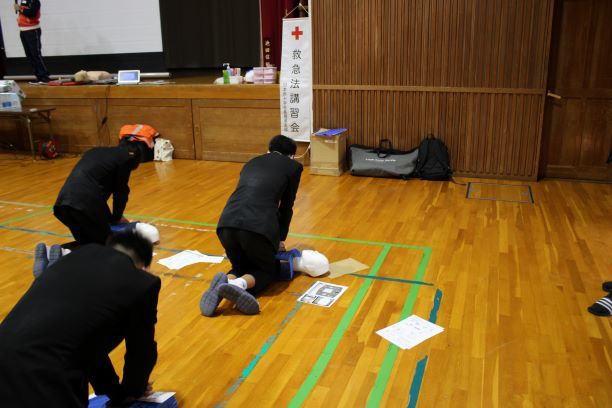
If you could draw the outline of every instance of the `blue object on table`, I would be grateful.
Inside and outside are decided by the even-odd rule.
[[[127,405],[126,408],[178,408],[178,403],[174,395],[162,403],[157,403],[136,401],[131,404]],[[106,408],[109,400],[107,396],[103,395],[99,395],[89,400],[88,408]]]
[[[290,281],[294,278],[293,263],[293,258],[302,256],[301,255],[300,251],[296,249],[294,249],[287,251],[281,251],[276,254],[275,258],[280,261],[280,268],[278,269],[276,279],[282,281]]]
[[[135,222],[123,223],[111,225],[111,231],[114,232],[129,231],[134,230],[136,226],[136,225],[140,222],[136,221]]]
[[[347,128],[334,128],[336,129],[331,129],[314,133],[315,136],[334,136],[342,133],[348,130]]]

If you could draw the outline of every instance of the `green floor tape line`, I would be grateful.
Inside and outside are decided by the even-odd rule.
[[[307,377],[288,406],[293,408],[301,406],[308,396],[325,370],[345,332],[356,314],[372,283],[372,280],[364,280],[354,298],[320,356]],[[383,263],[391,248],[390,246],[384,246],[369,274],[375,276]]]
[[[325,348],[306,379],[290,403],[290,407],[298,407],[302,405],[326,368],[334,353],[334,352],[352,320],[372,283],[374,279],[365,279],[336,329],[332,335]],[[382,242],[294,233],[288,233],[293,237],[378,246],[382,246],[382,250],[370,272],[367,276],[371,277],[375,276],[382,265],[391,248],[398,248],[422,250],[423,254],[414,280],[421,280],[425,273],[431,254],[432,248],[423,246],[399,244]],[[391,345],[388,350],[367,403],[368,407],[379,406],[398,352],[398,347]],[[210,227],[216,227],[216,224],[185,220],[129,214],[125,216],[135,219],[153,220]],[[53,206],[6,201],[0,200],[0,204],[6,204],[45,208],[46,210],[8,221],[0,224],[10,223],[48,213]],[[411,287],[401,315],[401,320],[411,313],[421,284],[417,284]]]
[[[15,222],[27,219],[36,217],[41,215],[50,213],[51,210],[47,209],[39,212],[31,213],[27,215],[13,219],[12,219],[5,221],[0,222],[0,225],[7,225],[12,223]]]
[[[0,204],[5,204],[9,205],[22,206],[31,207],[46,208],[50,209],[54,207],[53,206],[37,204],[30,203],[26,203],[10,201],[0,200]]]
[[[146,216],[133,214],[124,214],[128,217],[135,220],[140,219],[153,220],[169,222],[184,224],[196,225],[200,226],[215,227],[216,229],[217,224],[199,222],[195,221],[184,220],[168,218],[150,216]]]
[[[431,248],[424,246],[389,243],[380,241],[372,241],[353,239],[332,237],[295,233],[289,233],[289,236],[310,239],[316,239],[341,242],[379,246],[388,246],[398,248],[426,250]],[[218,224],[170,218],[130,214],[124,214],[128,217],[136,219],[142,219],[155,220],[183,224],[187,224],[210,227],[216,227]],[[45,208],[52,208],[52,206],[48,206],[37,204],[6,201],[0,200],[0,204],[5,204],[27,206]]]
[[[366,407],[379,407],[386,388],[399,348],[392,344],[390,344],[380,369],[376,380],[367,402]],[[412,285],[410,290],[399,319],[401,321],[411,314],[421,285]],[[423,251],[424,252],[414,280],[422,280],[427,268],[431,255],[431,248]]]

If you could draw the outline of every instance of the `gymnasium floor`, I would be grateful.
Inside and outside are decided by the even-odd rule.
[[[350,257],[370,266],[368,270],[327,281],[350,288],[330,309],[295,302],[316,279],[301,275],[289,283],[277,283],[259,299],[263,310],[259,316],[244,316],[226,306],[216,318],[201,317],[197,304],[215,272],[228,270],[227,260],[220,265],[198,264],[174,272],[154,262],[153,272],[162,278],[157,329],[159,361],[152,375],[155,389],[176,391],[181,407],[376,406],[401,407],[493,407],[497,406],[602,407],[612,402],[612,319],[591,316],[585,308],[604,295],[600,283],[612,279],[612,185],[550,180],[534,183],[471,179],[470,198],[466,198],[467,186],[449,183],[344,177],[310,176],[306,167],[296,202],[287,246],[318,249],[333,262]],[[163,237],[154,261],[186,248],[217,255],[224,254],[213,230],[221,211],[236,182],[242,164],[177,160],[169,163],[145,163],[132,174],[128,218],[154,223]],[[32,282],[32,253],[36,242],[61,243],[69,240],[67,229],[53,218],[50,207],[77,157],[35,162],[3,153],[0,157],[3,185],[0,194],[0,314],[1,320]],[[374,333],[414,313],[445,328],[444,332],[409,350],[400,350]],[[112,353],[114,364],[121,370],[123,347]]]

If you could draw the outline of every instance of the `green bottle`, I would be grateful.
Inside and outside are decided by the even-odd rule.
[[[230,70],[230,64],[228,63],[224,63],[223,66],[224,68],[222,72],[223,74],[223,83],[226,84],[230,84],[230,75],[231,77]]]

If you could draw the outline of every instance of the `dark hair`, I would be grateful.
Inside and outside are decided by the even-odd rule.
[[[289,156],[295,155],[297,150],[297,146],[296,142],[292,139],[288,137],[281,135],[276,135],[270,140],[268,149],[271,153],[275,151],[284,155]]]
[[[127,137],[122,139],[119,143],[119,147],[125,148],[127,150],[130,157],[130,162],[132,170],[137,169],[142,160],[142,153],[140,149],[136,143],[130,142],[129,138]]]
[[[107,245],[127,254],[132,260],[136,264],[142,263],[146,268],[150,265],[152,260],[153,246],[149,241],[134,231],[124,231],[112,234],[107,241]]]

